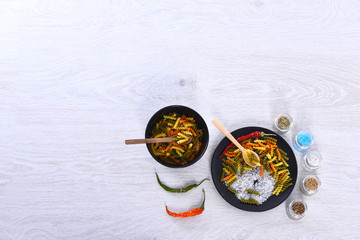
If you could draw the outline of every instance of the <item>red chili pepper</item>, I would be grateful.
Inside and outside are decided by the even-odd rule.
[[[190,217],[194,216],[199,215],[204,211],[205,195],[205,191],[203,189],[204,195],[204,199],[200,208],[195,208],[185,212],[179,213],[175,213],[168,210],[167,206],[166,205],[166,210],[169,215],[173,217],[184,217],[182,218]]]
[[[238,138],[237,139],[238,142],[241,142],[251,138],[258,137],[269,136],[273,136],[276,134],[265,134],[264,132],[258,131],[254,131],[256,132],[253,132],[247,135],[243,136],[241,136]],[[232,144],[231,142],[226,148],[223,153],[218,157],[221,158],[222,158],[228,150],[234,146],[233,142]]]

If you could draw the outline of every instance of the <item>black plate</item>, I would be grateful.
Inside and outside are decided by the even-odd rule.
[[[292,180],[293,185],[289,187],[282,193],[277,196],[273,195],[260,205],[255,205],[243,203],[237,198],[235,194],[229,191],[223,182],[220,181],[222,172],[222,166],[221,159],[217,157],[222,154],[225,149],[231,142],[226,137],[221,141],[215,150],[212,160],[211,167],[212,178],[216,188],[222,197],[229,203],[235,207],[243,210],[257,212],[266,211],[271,209],[279,205],[288,198],[292,191],[295,185],[297,177],[298,172],[296,159],[294,153],[288,143],[280,136],[274,132],[270,130],[264,128],[258,127],[246,127],[233,131],[232,134],[235,138],[246,135],[255,131],[261,131],[267,133],[276,134],[276,136],[272,136],[277,139],[277,144],[280,148],[286,152],[289,158],[288,162],[289,166],[290,176]]]

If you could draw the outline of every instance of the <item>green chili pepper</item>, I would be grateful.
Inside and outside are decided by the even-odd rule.
[[[202,184],[203,181],[208,180],[210,180],[207,178],[203,179],[200,183],[196,184],[194,184],[187,186],[184,188],[172,188],[165,185],[161,182],[159,178],[157,173],[155,173],[157,178],[157,180],[160,186],[165,190],[169,192],[181,193],[186,192],[194,188],[195,188],[201,184]]]

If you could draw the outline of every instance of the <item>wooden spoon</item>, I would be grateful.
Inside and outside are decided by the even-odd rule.
[[[137,139],[131,139],[125,140],[125,144],[136,144],[153,143],[158,143],[169,142],[173,142],[176,137],[178,137],[178,134],[174,134],[176,135],[169,137],[155,138]],[[185,135],[188,139],[189,140],[181,144],[189,144],[192,140],[192,136],[183,133],[181,134]]]
[[[241,145],[231,134],[218,120],[214,119],[212,122],[229,140],[233,143],[242,151],[242,155],[244,160],[248,165],[252,167],[261,166],[259,157],[254,151],[245,149],[245,148],[241,146]]]

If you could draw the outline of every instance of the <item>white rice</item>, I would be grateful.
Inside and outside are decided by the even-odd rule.
[[[244,170],[243,174],[241,177],[239,171],[238,174],[239,177],[231,186],[232,189],[238,192],[236,195],[238,199],[249,200],[250,197],[255,200],[260,204],[264,202],[271,196],[274,189],[275,180],[264,168],[263,177],[260,177],[260,167],[256,167],[251,171]],[[259,195],[254,194],[246,191],[247,189],[255,191],[259,193]]]

